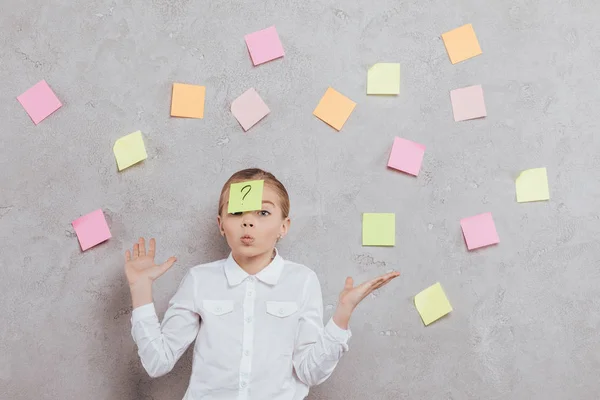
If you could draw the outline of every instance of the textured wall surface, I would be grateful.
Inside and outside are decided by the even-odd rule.
[[[352,319],[351,349],[329,380],[311,391],[310,399],[600,399],[600,274],[599,183],[600,68],[600,3],[593,0],[495,0],[267,1],[116,0],[80,1],[2,0],[0,16],[0,318],[0,398],[14,400],[45,399],[181,399],[192,369],[188,351],[168,376],[151,380],[141,366],[130,333],[131,302],[123,270],[123,253],[140,235],[157,237],[159,260],[177,254],[178,263],[154,285],[154,298],[160,318],[188,267],[227,256],[228,250],[215,225],[218,192],[226,179],[237,170],[255,165],[271,171],[283,181],[291,195],[292,229],[279,248],[284,257],[315,268],[322,283],[326,318],[330,317],[346,275],[362,281],[393,268],[403,275],[360,305]],[[14,98],[42,79],[46,79],[65,106],[36,127]],[[398,245],[389,249],[361,247],[361,212],[396,212]],[[169,115],[171,85],[176,81],[207,86],[205,119],[172,119]],[[341,133],[335,131],[310,114],[329,85],[359,103]],[[493,213],[501,244],[468,253],[458,224],[461,218],[488,211]],[[242,36],[275,24],[286,52],[285,58],[253,68]],[[82,254],[70,221],[99,207],[104,210],[114,238]],[[395,135],[427,145],[423,168],[417,178],[386,169],[386,162]],[[459,123],[453,122],[449,90],[482,83],[489,116],[485,119]],[[472,22],[484,54],[455,66],[450,63],[439,34]],[[455,310],[449,316],[425,328],[413,305],[412,296],[440,280]],[[366,70],[377,61],[402,63],[402,93],[396,97],[366,97]],[[256,89],[273,112],[245,135],[229,111],[230,102],[251,86]],[[520,170],[547,166],[551,196],[550,202],[516,204],[513,182]],[[111,150],[115,139],[139,129],[143,132],[148,153],[147,161],[119,173]]]

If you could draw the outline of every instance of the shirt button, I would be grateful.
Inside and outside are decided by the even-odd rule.
[[[242,388],[245,388],[247,384],[245,381],[242,381],[240,385]]]
[[[284,309],[282,308],[280,309],[279,310],[279,314],[282,315],[284,314]]]
[[[221,311],[221,307],[219,305],[217,308],[216,306],[216,311],[219,312]]]
[[[252,322],[252,317],[247,317],[246,320],[247,324],[248,323]]]
[[[250,353],[249,350],[245,350],[244,353],[245,356],[249,356]]]
[[[253,295],[253,291],[248,291],[247,295],[250,297]]]

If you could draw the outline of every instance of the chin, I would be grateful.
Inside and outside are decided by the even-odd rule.
[[[248,245],[240,244],[234,248],[233,249],[234,253],[235,253],[249,257],[257,256],[265,251],[254,244]]]

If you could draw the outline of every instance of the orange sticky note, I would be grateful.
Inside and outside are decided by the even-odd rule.
[[[313,113],[317,117],[337,130],[340,131],[354,109],[356,105],[356,103],[330,87],[320,101]]]
[[[202,119],[204,115],[205,91],[206,87],[202,86],[178,83],[174,83],[172,93],[171,116],[175,117],[196,118]]]
[[[443,34],[442,37],[450,59],[453,64],[469,59],[483,53],[481,49],[473,28],[471,24],[467,24]]]

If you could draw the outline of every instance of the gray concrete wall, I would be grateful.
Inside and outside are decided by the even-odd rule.
[[[140,235],[158,237],[158,259],[177,254],[179,263],[155,284],[155,300],[160,317],[188,267],[227,256],[227,248],[216,230],[215,217],[219,188],[233,171],[256,165],[276,173],[291,193],[293,228],[280,247],[283,256],[314,268],[321,280],[328,319],[346,275],[363,280],[397,267],[403,275],[363,303],[353,316],[351,348],[330,380],[312,391],[309,399],[596,399],[600,397],[600,272],[599,185],[600,63],[600,3],[592,0],[551,1],[531,0],[245,1],[123,0],[76,1],[2,0],[0,16],[0,302],[0,399],[181,399],[190,376],[191,352],[187,353],[168,376],[152,380],[142,370],[130,332],[130,299],[123,271],[123,253]],[[14,98],[44,78],[63,102],[64,107],[36,128]],[[169,118],[171,85],[175,81],[207,85],[206,111],[203,121]],[[398,244],[392,248],[361,247],[361,212],[396,212]],[[396,134],[428,146],[420,176],[415,178],[385,169],[391,143]],[[242,36],[275,24],[287,53],[284,59],[253,68]],[[359,103],[339,134],[310,114],[329,85]],[[440,34],[468,22],[474,24],[484,55],[454,66],[449,62]],[[460,218],[492,211],[500,238],[500,245],[468,253],[459,227]],[[425,328],[411,302],[414,295],[436,281],[441,281],[455,310],[449,316]],[[82,254],[70,221],[99,207],[105,211],[114,238]],[[449,90],[482,83],[489,117],[460,124],[453,122]],[[547,166],[552,200],[543,203],[516,204],[513,182],[520,170]],[[273,112],[245,135],[229,111],[230,102],[251,86],[258,91]],[[402,85],[399,97],[366,97],[366,70],[376,62],[401,62]],[[137,130],[143,131],[149,156],[143,163],[118,174],[111,148],[115,139]]]

